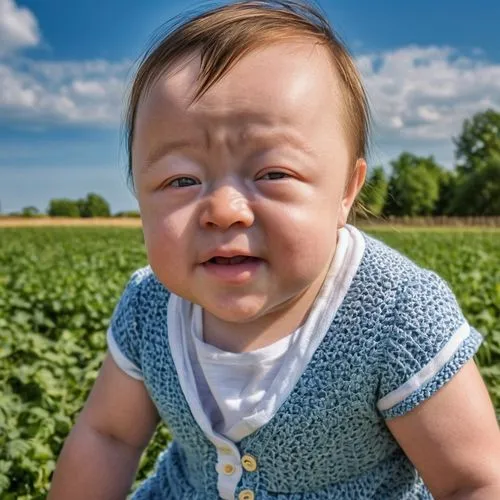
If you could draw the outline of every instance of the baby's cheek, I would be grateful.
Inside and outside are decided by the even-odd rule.
[[[145,240],[148,260],[155,274],[167,288],[171,288],[173,284],[182,281],[182,274],[186,268],[188,256],[183,238],[178,236],[175,227],[164,221],[145,229]]]
[[[288,239],[279,249],[277,247],[276,257],[273,259],[276,271],[281,275],[282,279],[288,282],[293,286],[302,288],[308,285],[315,280],[328,264],[330,256],[332,255],[334,242],[328,235],[324,235],[324,238],[318,238],[318,234],[303,234],[302,236],[298,236],[292,240]]]

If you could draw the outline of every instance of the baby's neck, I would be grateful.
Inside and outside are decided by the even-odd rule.
[[[292,302],[288,303],[278,310],[269,313],[250,322],[242,323],[226,322],[214,316],[207,311],[203,310],[203,341],[227,352],[247,352],[265,347],[285,337],[293,332],[304,322],[321,287],[324,277],[321,278]]]

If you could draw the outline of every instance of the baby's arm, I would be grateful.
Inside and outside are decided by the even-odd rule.
[[[436,500],[500,500],[500,432],[493,407],[485,385],[472,359],[445,385],[431,397],[405,415],[387,421],[387,425],[406,454],[416,467]]]
[[[140,457],[151,438],[159,421],[159,416],[142,382],[131,377],[122,371],[108,353],[89,397],[64,445],[56,467],[48,500],[77,500],[82,499],[103,500],[124,499],[129,491],[135,477]]]

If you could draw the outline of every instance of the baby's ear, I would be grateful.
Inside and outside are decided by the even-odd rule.
[[[362,188],[366,179],[367,165],[364,158],[357,159],[357,161],[355,166],[350,175],[350,177],[347,181],[344,196],[342,200],[337,224],[339,228],[344,226],[347,223],[349,214],[353,204]]]

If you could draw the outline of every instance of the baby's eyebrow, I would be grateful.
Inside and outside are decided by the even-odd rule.
[[[298,135],[286,130],[272,129],[266,130],[247,130],[242,133],[239,138],[240,141],[246,143],[252,143],[256,145],[264,145],[281,146],[285,145],[293,147],[307,153],[311,153],[311,147]]]
[[[149,167],[153,165],[162,158],[168,154],[170,154],[174,151],[189,147],[193,143],[186,139],[179,139],[177,140],[164,141],[157,146],[151,149],[148,154],[145,161],[145,170],[148,170]]]

